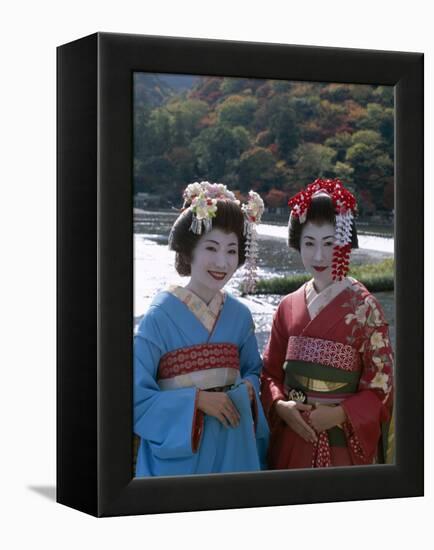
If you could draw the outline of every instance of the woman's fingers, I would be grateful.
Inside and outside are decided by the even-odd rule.
[[[308,411],[312,409],[312,406],[310,405],[305,404],[297,402],[295,406],[296,409],[299,410],[304,411]]]
[[[240,415],[232,401],[224,392],[208,392],[204,390],[199,391],[198,404],[198,408],[205,413],[218,419],[224,426],[229,427],[229,426],[236,427],[239,425],[240,419]]]
[[[304,428],[305,438],[306,440],[313,443],[317,441],[317,435],[313,428],[312,428],[306,423],[304,423],[303,430]]]
[[[294,423],[291,427],[304,439],[308,442],[314,442],[317,440],[317,436],[314,430],[305,421],[299,413],[294,416]]]
[[[215,415],[218,420],[222,423],[224,427],[228,428],[229,427],[229,423],[224,414],[223,413],[219,413]]]
[[[295,430],[302,439],[304,439],[306,442],[313,443],[316,441],[316,435],[314,431],[304,427],[300,426],[298,426]]]
[[[224,410],[224,414],[232,427],[237,427],[239,424],[240,420],[240,416],[237,409],[236,408],[233,404],[231,400],[226,395],[227,399],[227,403],[225,405]]]
[[[237,427],[239,423],[239,419],[234,415],[232,411],[225,409],[218,413],[216,416],[225,427]]]

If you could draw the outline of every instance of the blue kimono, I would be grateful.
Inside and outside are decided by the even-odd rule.
[[[229,294],[219,295],[222,299],[217,311],[212,311],[200,299],[180,286],[157,294],[139,325],[134,344],[134,431],[140,438],[136,467],[136,476],[158,476],[257,471],[264,467],[269,435],[268,427],[259,398],[259,379],[262,363],[257,346],[250,310]],[[236,428],[226,427],[216,418],[204,414],[197,409],[198,389],[210,389],[223,386],[240,414],[240,423]],[[242,380],[249,380],[255,389],[254,403],[250,402],[247,385]],[[209,359],[204,361],[202,353]],[[211,358],[215,350],[217,355]]]

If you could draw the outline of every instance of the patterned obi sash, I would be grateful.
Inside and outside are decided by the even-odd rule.
[[[351,346],[336,342],[316,338],[297,336],[291,336],[288,342],[285,362],[283,366],[285,373],[285,385],[288,391],[295,390],[306,395],[308,404],[317,405],[336,405],[356,392],[358,388],[362,365],[360,356],[356,349]],[[346,446],[346,441],[343,431],[338,427],[327,430],[331,446]]]
[[[161,390],[166,390],[187,387],[196,387],[203,390],[218,387],[226,386],[235,384],[239,378],[240,367],[238,347],[234,344],[224,343],[208,343],[177,349],[167,353],[160,359],[157,380]]]

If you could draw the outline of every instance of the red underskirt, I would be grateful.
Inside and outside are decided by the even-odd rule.
[[[312,468],[313,444],[305,441],[282,422],[279,422],[271,434],[268,456],[268,464],[270,469],[283,469]],[[349,451],[346,447],[332,447],[330,449],[332,466],[348,466],[353,465]]]

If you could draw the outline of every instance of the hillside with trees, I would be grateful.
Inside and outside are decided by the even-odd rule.
[[[284,206],[289,196],[318,177],[338,177],[356,193],[361,215],[378,214],[386,217],[394,207],[394,104],[393,87],[349,84],[332,84],[210,77],[194,80],[191,88],[175,90],[168,80],[144,74],[135,80],[134,135],[134,191],[158,195],[162,206],[179,205],[181,191],[189,182],[205,180],[221,182],[244,195],[250,188],[260,192],[269,208]]]

